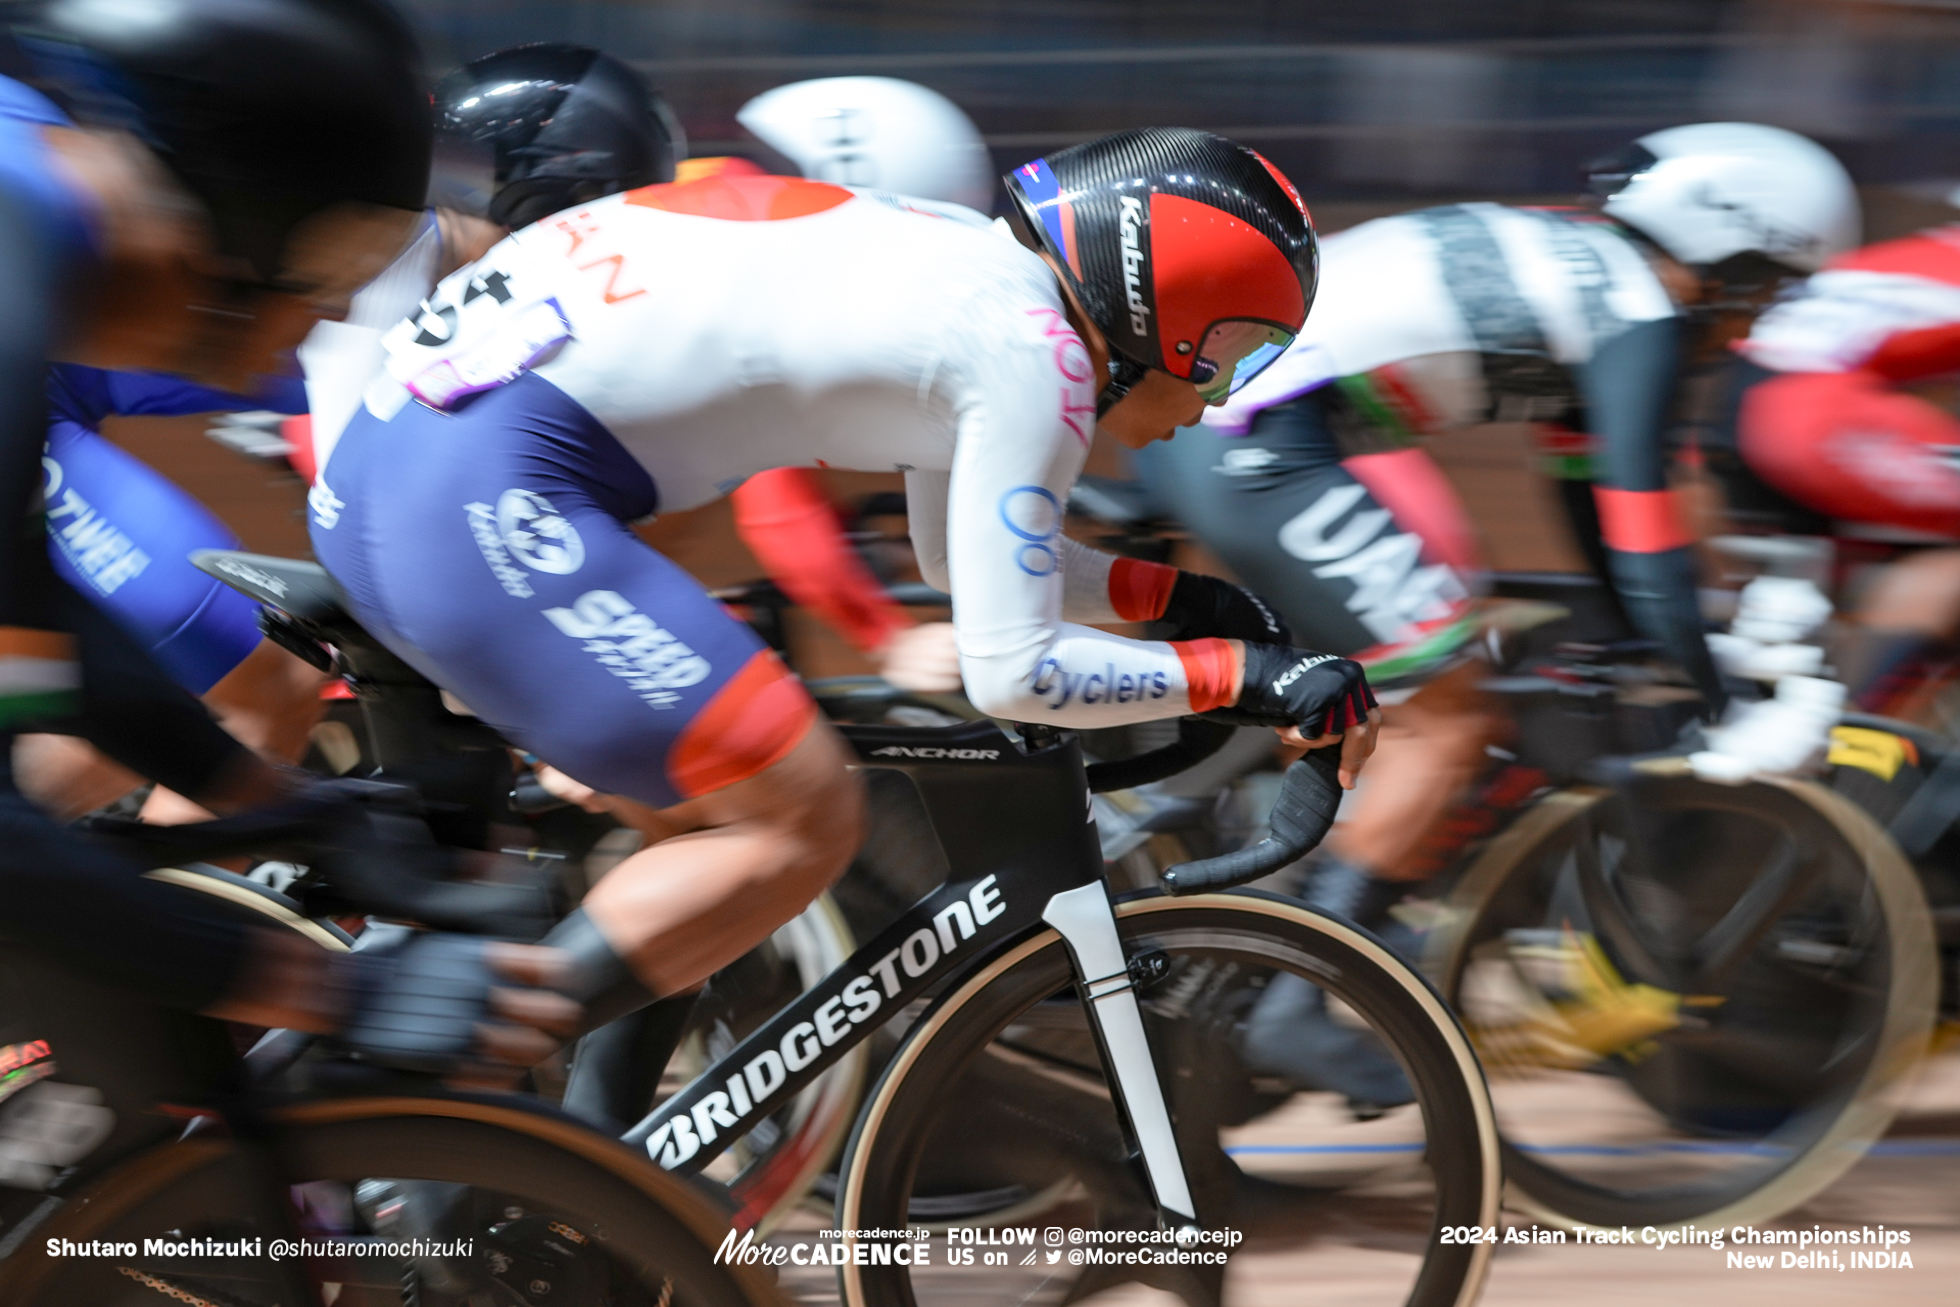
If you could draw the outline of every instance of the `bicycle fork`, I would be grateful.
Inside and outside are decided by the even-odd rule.
[[[1061,935],[1070,955],[1080,994],[1107,1069],[1114,1099],[1136,1142],[1158,1208],[1195,1227],[1195,1207],[1135,992],[1104,883],[1099,881],[1051,896],[1041,917]]]

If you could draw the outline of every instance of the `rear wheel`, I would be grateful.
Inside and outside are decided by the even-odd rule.
[[[1926,1048],[1936,1013],[1937,963],[1930,917],[1916,877],[1884,832],[1846,799],[1803,781],[1716,785],[1685,775],[1641,774],[1620,791],[1576,789],[1550,795],[1482,853],[1458,885],[1430,942],[1434,975],[1457,1007],[1489,1073],[1509,1181],[1520,1205],[1553,1222],[1614,1226],[1724,1225],[1769,1219],[1815,1194],[1855,1163],[1896,1112],[1895,1089]]]
[[[897,1307],[958,1300],[1064,1304],[1146,1283],[1195,1304],[1246,1301],[1277,1276],[1290,1283],[1359,1277],[1383,1303],[1465,1304],[1477,1295],[1491,1246],[1445,1240],[1445,1227],[1488,1228],[1496,1222],[1499,1180],[1490,1107],[1470,1046],[1434,992],[1369,936],[1283,900],[1255,894],[1133,899],[1116,909],[1125,950],[1161,976],[1140,995],[1202,1227],[1247,1234],[1226,1265],[1090,1266],[1094,1242],[1042,1256],[1048,1226],[1109,1233],[1154,1230],[1157,1215],[1127,1146],[1059,936],[1045,930],[966,979],[920,1017],[867,1103],[843,1166],[839,1229],[928,1228],[953,1232],[925,1268],[848,1265],[840,1273],[850,1307]],[[1263,986],[1280,971],[1311,977],[1397,1054],[1417,1100],[1376,1120],[1357,1120],[1333,1094],[1295,1094],[1253,1081],[1238,1059],[1239,1024]],[[988,1244],[1027,1245],[993,1265],[948,1264],[974,1227],[987,1227]]]
[[[611,1307],[769,1307],[781,1300],[757,1270],[713,1263],[727,1226],[725,1215],[695,1191],[617,1143],[560,1118],[509,1103],[475,1099],[375,1098],[317,1102],[269,1113],[263,1144],[251,1148],[221,1137],[197,1137],[153,1148],[114,1168],[39,1222],[0,1267],[0,1299],[13,1307],[163,1307],[170,1303],[255,1307],[331,1301],[343,1307],[547,1301]],[[361,1198],[377,1176],[452,1191],[462,1218],[424,1234],[464,1243],[448,1249],[410,1244]],[[119,1245],[100,1256],[48,1257],[47,1240]],[[271,1242],[298,1237],[314,1245],[299,1256],[277,1256]],[[145,1253],[145,1240],[162,1240],[176,1249]],[[217,1246],[182,1248],[188,1240],[217,1240]]]

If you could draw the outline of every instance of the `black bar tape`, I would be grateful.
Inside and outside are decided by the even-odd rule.
[[[1331,827],[1343,796],[1338,779],[1339,747],[1326,747],[1310,752],[1287,769],[1269,819],[1270,835],[1253,846],[1208,859],[1176,865],[1164,872],[1160,880],[1168,893],[1175,896],[1231,888],[1268,875],[1295,861],[1317,846]]]

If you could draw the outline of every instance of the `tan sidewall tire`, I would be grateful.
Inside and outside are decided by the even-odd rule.
[[[1445,1003],[1400,960],[1374,940],[1337,921],[1272,898],[1232,894],[1141,898],[1115,905],[1120,922],[1211,907],[1275,918],[1310,932],[1332,936],[1377,965],[1415,999],[1444,1038],[1473,1101],[1483,1168],[1479,1226],[1498,1224],[1502,1192],[1501,1167],[1495,1117],[1481,1069],[1471,1045]],[[875,1087],[860,1118],[857,1135],[840,1174],[839,1229],[860,1227],[862,1192],[873,1150],[863,1144],[874,1137],[931,1038],[945,1027],[993,981],[1027,958],[1060,943],[1056,931],[1043,930],[975,973],[915,1023]],[[1460,1307],[1475,1303],[1488,1272],[1493,1244],[1476,1245],[1456,1300]],[[843,1267],[840,1276],[845,1307],[865,1307],[867,1299],[856,1265]]]

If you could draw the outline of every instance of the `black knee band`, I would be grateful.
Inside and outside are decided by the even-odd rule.
[[[556,989],[586,1008],[581,1028],[590,1030],[653,1002],[656,996],[642,985],[585,912],[581,908],[568,916],[539,942],[542,946],[557,949],[570,956],[570,975]]]

